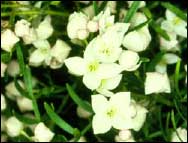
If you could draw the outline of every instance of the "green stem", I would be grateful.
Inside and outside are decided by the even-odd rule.
[[[23,129],[20,133],[21,135],[25,136],[28,140],[32,141],[34,140],[30,137],[29,136]]]

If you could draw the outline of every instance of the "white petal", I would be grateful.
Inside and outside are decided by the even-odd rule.
[[[114,93],[104,88],[99,88],[95,90],[97,91],[97,92],[107,97],[112,97],[110,96],[114,95]]]
[[[98,68],[97,75],[100,77],[98,78],[104,79],[111,78],[117,76],[120,72],[121,74],[122,69],[121,66],[115,63],[110,63],[112,64],[100,64],[99,66],[99,70]]]
[[[95,90],[96,89],[100,86],[101,80],[95,73],[86,73],[83,77],[83,82],[87,88],[92,89],[90,90]]]
[[[167,20],[168,20],[172,21],[176,16],[174,13],[167,9],[165,13],[166,15]]]
[[[105,133],[110,130],[112,126],[111,123],[110,119],[105,117],[106,116],[99,115],[101,114],[98,114],[94,115],[92,122],[92,125],[94,133],[95,134],[101,134]]]
[[[157,72],[150,72],[146,73],[145,89],[145,94],[158,93],[162,93],[162,92],[166,93],[170,93],[171,91],[170,84],[167,73],[162,74]]]
[[[38,40],[34,42],[33,41],[33,45],[36,46],[34,47],[39,49],[40,48],[50,48],[50,45],[48,41],[46,40]]]
[[[119,92],[115,94],[116,95],[111,96],[110,101],[110,103],[116,107],[121,110],[121,109],[126,110],[130,104],[130,100],[131,96],[130,98],[130,92]]]
[[[108,106],[108,102],[107,97],[106,99],[103,95],[99,94],[95,94],[97,95],[92,95],[91,98],[91,102],[93,110],[96,114],[101,113],[101,114],[106,110]]]
[[[7,105],[6,106],[6,101],[4,95],[1,94],[1,111],[4,110],[5,110]]]
[[[162,61],[166,62],[168,64],[173,64],[179,62],[177,61],[181,59],[175,54],[169,53],[168,53],[164,55],[162,59]]]
[[[51,24],[51,18],[48,14],[48,16],[46,16],[44,20],[40,23],[37,29],[36,28],[37,34],[39,39],[42,40],[49,38],[52,34],[53,32],[53,28]]]
[[[15,25],[15,34],[19,37],[23,37],[25,35],[29,35],[30,29],[30,27],[31,23],[23,19],[22,19],[18,21],[17,21]]]
[[[175,33],[178,35],[183,36],[181,37],[187,38],[187,28],[186,27],[182,27],[180,24],[180,26],[176,26],[174,29]]]
[[[116,88],[119,84],[122,78],[122,74],[120,74],[116,76],[111,78],[105,79],[103,79],[101,84],[103,84],[99,87],[106,89],[112,90]]]
[[[70,73],[76,75],[80,76],[84,74],[86,71],[86,64],[84,60],[85,59],[83,59],[79,57],[73,57],[69,58],[64,61],[66,66],[67,66],[68,69]]]
[[[161,28],[166,31],[171,32],[173,32],[174,28],[174,27],[171,21],[168,21],[166,20],[161,23]]]

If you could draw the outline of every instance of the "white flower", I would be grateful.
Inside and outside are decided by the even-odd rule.
[[[14,100],[16,97],[20,97],[21,95],[21,93],[16,89],[15,84],[14,82],[11,82],[5,86],[5,88],[6,94],[9,98]],[[24,87],[24,83],[20,80],[18,80],[18,82],[23,89]]]
[[[131,107],[131,111],[132,115],[131,113],[132,125],[132,129],[136,131],[139,131],[143,125],[146,119],[146,114],[148,111],[147,109],[142,106],[138,104],[133,100],[131,102],[130,109]]]
[[[82,76],[83,74],[83,82],[87,88],[93,90],[98,88],[101,82],[101,79],[109,78],[113,77],[117,75],[121,72],[121,67],[117,64],[113,63],[107,64],[100,64],[98,60],[92,59],[93,60],[85,58],[84,59],[79,57],[72,57],[65,60],[65,64],[67,67],[70,73],[78,76]],[[91,55],[92,56],[87,56],[89,57],[93,56]]]
[[[7,65],[5,63],[1,62],[1,77],[4,77],[4,74],[7,68]]]
[[[187,130],[183,128],[180,127],[176,129],[177,133],[175,132],[172,133],[171,142],[187,142]],[[180,136],[181,140],[179,139]],[[179,137],[177,136],[179,135]],[[178,135],[177,134],[178,132]]]
[[[92,114],[83,108],[79,106],[78,106],[76,110],[78,117],[88,119],[91,115]]]
[[[6,51],[9,52],[11,52],[13,47],[14,47],[14,46],[19,40],[19,38],[13,33],[15,32],[13,32],[9,29],[7,29],[1,33],[1,48]]]
[[[167,64],[173,64],[179,62],[177,61],[181,59],[176,55],[172,53],[168,53],[164,55],[160,61],[156,66],[155,69],[157,72],[164,73],[167,71]]]
[[[16,60],[12,60],[8,65],[7,70],[8,75],[11,75],[9,76],[14,77],[20,73],[20,69],[19,64]]]
[[[6,129],[7,133],[10,137],[14,137],[18,136],[23,129],[24,127],[23,128],[23,123],[19,121],[16,117],[13,116],[9,118],[8,119],[5,124],[6,125]]]
[[[54,136],[55,135],[52,131],[51,132],[49,128],[47,128],[43,122],[40,122],[36,127],[34,131],[34,138],[36,142],[50,142]]]
[[[121,130],[118,135],[115,136],[115,141],[118,142],[135,142],[135,141],[132,135],[130,130]]]
[[[110,8],[108,7],[104,10],[106,11],[101,11],[98,15],[93,18],[94,21],[98,21],[99,29],[100,34],[104,33],[107,29],[107,28],[111,27],[114,23],[114,19],[115,19],[114,15],[110,15]]]
[[[37,37],[37,40],[44,40],[48,38],[52,35],[53,31],[53,28],[51,24],[51,18],[48,14],[44,19],[39,25],[36,29],[38,39]]]
[[[48,41],[46,40],[39,40],[37,41],[36,41],[33,43],[34,45],[37,49],[31,53],[29,60],[29,64],[33,66],[39,66],[49,57],[50,53],[50,45]]]
[[[116,62],[119,58],[120,54],[121,54],[122,50],[120,46],[123,40],[123,37],[126,31],[127,31],[130,24],[124,23],[117,23],[107,29],[105,33],[92,40],[87,47],[85,53],[84,51],[85,56],[86,54],[90,56],[92,55],[101,62],[106,63],[112,63]],[[91,54],[88,54],[89,53]]]
[[[138,63],[140,58],[139,57],[138,53],[128,50],[123,50],[123,51],[120,56],[119,59],[119,63],[125,71],[133,71],[137,69],[140,65],[140,63]]]
[[[165,93],[170,93],[171,91],[170,84],[167,73],[162,74],[157,72],[147,72],[146,74],[145,89],[145,94],[158,93],[164,92]]]
[[[31,100],[27,98],[22,96],[23,97],[17,97],[16,102],[17,100],[17,104],[21,112],[30,111],[34,110],[33,109],[33,107],[32,100]]]
[[[172,33],[168,32],[167,33],[170,39],[170,41],[166,40],[162,37],[160,37],[160,49],[166,51],[175,51],[180,50],[178,46],[178,42],[176,34],[171,32]]]
[[[144,27],[140,29],[139,30],[130,32],[126,35],[125,36],[123,42],[123,46],[129,50],[135,51],[136,52],[140,52],[145,50],[148,46],[151,40],[151,36],[147,27]]]
[[[97,32],[99,28],[98,23],[98,22],[92,20],[87,23],[87,28],[89,31],[90,32]]]
[[[29,30],[29,34],[27,35],[25,35],[22,37],[25,44],[31,44],[38,39],[36,30],[34,28],[30,28]]]
[[[92,95],[92,107],[95,113],[95,114],[92,121],[92,125],[94,133],[95,134],[100,134],[105,133],[111,129],[111,127],[122,130],[123,129],[127,129],[131,128],[131,114],[129,109],[130,101],[130,92],[120,92],[115,94],[108,100],[102,95],[98,94],[96,95]]]
[[[15,32],[16,36],[21,37],[23,37],[25,35],[29,35],[30,31],[30,27],[31,23],[23,19],[22,19],[18,21],[17,21],[15,25]]]
[[[116,88],[119,84],[122,78],[122,74],[120,74],[116,76],[111,78],[106,79],[102,79],[101,82],[100,86],[96,89],[97,91],[98,92],[103,95],[109,97],[113,95],[114,94],[110,91],[108,90],[112,90]]]
[[[187,31],[186,26],[187,26],[187,22],[184,21],[180,18],[174,14],[174,13],[167,9],[165,15],[166,13],[166,16],[167,20],[163,21],[161,24],[161,28],[169,32],[173,32],[180,36],[185,37],[186,39],[187,35]]]
[[[1,94],[1,111],[6,109],[6,105],[7,107],[6,102],[6,101],[4,96],[5,95]]]
[[[82,40],[86,39],[89,35],[89,33],[87,29],[81,29],[77,31],[77,33],[78,39]]]
[[[133,17],[132,17],[130,21],[131,25],[132,28],[137,26],[141,24],[142,23],[146,22],[147,21],[147,17],[142,13],[140,12],[136,12]],[[146,25],[143,27],[141,29],[149,26],[147,25],[149,24]]]
[[[145,1],[140,1],[139,9],[140,8],[145,7],[146,3]],[[128,3],[129,9],[134,1],[127,1]]]
[[[67,32],[70,39],[73,39],[78,38],[78,31],[81,30],[85,30],[86,34],[87,32],[87,23],[89,19],[86,15],[80,12],[80,13],[75,12],[69,16],[69,19],[67,27]],[[83,38],[87,38],[88,34],[87,33],[86,37]]]
[[[47,65],[49,65],[52,69],[56,69],[61,67],[63,65],[64,61],[68,56],[70,52],[71,49],[69,45],[63,41],[58,39],[55,44],[51,49],[50,52],[50,56],[45,60],[47,61],[45,61]]]

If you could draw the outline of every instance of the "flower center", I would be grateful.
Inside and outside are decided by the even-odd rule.
[[[173,20],[174,25],[178,25],[180,23],[181,19],[177,17],[176,16]]]
[[[112,108],[108,109],[106,113],[109,118],[113,118],[115,116],[116,112],[116,108]]]
[[[94,72],[98,69],[99,63],[96,61],[92,62],[88,65],[88,68],[89,72]]]

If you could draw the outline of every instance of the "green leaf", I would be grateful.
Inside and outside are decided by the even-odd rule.
[[[187,17],[186,13],[181,10],[168,2],[162,2],[161,5],[166,8],[170,10],[171,12],[175,13],[178,17],[187,22]]]
[[[95,14],[96,16],[98,13],[98,6],[96,1],[93,1],[93,6]]]
[[[66,87],[70,96],[77,105],[83,108],[88,111],[88,112],[93,113],[93,111],[90,104],[88,104],[83,100],[80,98],[79,97],[74,91],[72,87],[68,84],[66,84]]]
[[[177,64],[176,62],[175,75],[174,79],[175,83],[175,89],[177,93],[177,94],[181,99],[181,96],[179,88],[179,74],[180,70],[181,60],[178,60]]]
[[[44,103],[44,106],[47,113],[51,120],[62,129],[68,133],[74,135],[74,128],[66,122],[52,110],[50,106],[46,103]]]
[[[26,117],[17,113],[14,111],[13,112],[13,113],[16,117],[17,119],[26,124],[34,124],[38,123],[38,120],[36,119],[32,119],[28,117]]]
[[[55,135],[55,136],[51,142],[68,142],[67,138],[63,135],[57,134],[59,135]]]
[[[104,10],[105,7],[107,3],[107,1],[103,1],[99,8],[99,12],[103,10]]]
[[[150,10],[146,7],[145,7],[141,9],[148,19],[152,19],[152,14]]]
[[[20,70],[21,74],[24,74],[25,67],[23,55],[22,50],[18,42],[15,46],[16,46],[16,50],[18,62],[20,67]]]
[[[51,1],[50,4],[51,5],[57,6],[58,5],[62,2],[60,1]]]
[[[146,62],[150,62],[150,59],[145,57],[141,57],[140,60],[143,64],[143,61],[145,63]]]
[[[140,4],[140,1],[134,1],[131,6],[126,15],[125,14],[124,22],[127,23],[129,22],[136,12],[137,11]]]
[[[157,33],[165,39],[169,41],[170,39],[168,35],[165,30],[161,29],[160,25],[159,25],[152,20],[150,23],[151,28]]]
[[[1,54],[1,62],[7,63],[10,62],[11,58],[12,53],[11,55],[11,53],[3,52]]]

